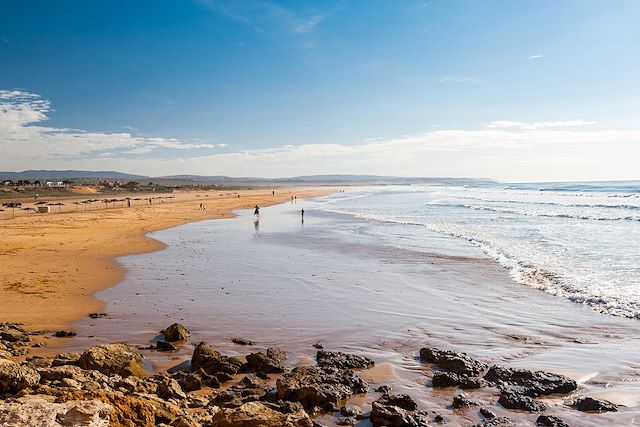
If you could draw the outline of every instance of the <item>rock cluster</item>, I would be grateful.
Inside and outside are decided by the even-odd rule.
[[[256,351],[243,358],[224,355],[206,343],[199,343],[194,347],[190,365],[176,371],[147,375],[143,368],[143,358],[134,348],[122,343],[107,344],[91,347],[80,353],[66,353],[51,357],[32,356],[19,363],[11,359],[31,342],[29,334],[18,325],[0,323],[0,344],[4,345],[0,359],[0,426],[82,426],[241,427],[313,427],[322,425],[312,419],[318,415],[331,414],[336,425],[355,425],[367,417],[372,427],[421,427],[450,421],[438,414],[424,412],[409,395],[392,393],[388,386],[378,386],[370,413],[344,404],[349,397],[373,391],[357,371],[374,367],[374,361],[364,356],[323,350],[317,352],[315,366],[287,367],[287,353],[277,348]],[[467,390],[490,387],[500,395],[496,403],[506,409],[541,413],[546,407],[535,398],[552,394],[568,394],[578,387],[574,381],[561,375],[488,365],[466,354],[424,347],[419,353],[423,361],[433,364],[432,387],[454,387]],[[457,393],[449,409],[451,415],[465,418],[479,417],[478,427],[505,427],[517,425],[513,419],[498,416],[464,393]],[[569,403],[577,410],[598,412],[618,410],[612,403],[583,396]],[[183,325],[175,324],[162,331],[166,345],[185,345],[190,333]],[[536,420],[536,425],[562,427],[567,425],[558,417],[542,414]]]

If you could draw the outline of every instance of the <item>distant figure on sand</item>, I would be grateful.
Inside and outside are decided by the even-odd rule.
[[[254,215],[259,215],[259,209],[260,209],[258,205],[256,205],[255,208]]]
[[[301,209],[301,217],[304,218],[304,209]]]
[[[275,192],[273,189],[272,194],[274,196],[275,196]]]

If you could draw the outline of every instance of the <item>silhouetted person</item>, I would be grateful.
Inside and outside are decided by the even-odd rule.
[[[275,192],[273,189],[272,194],[274,196],[275,196]]]
[[[259,209],[260,209],[258,205],[256,205],[255,208],[254,215],[259,215]]]

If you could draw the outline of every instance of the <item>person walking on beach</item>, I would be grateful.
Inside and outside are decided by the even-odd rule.
[[[260,209],[258,205],[256,205],[255,208],[254,215],[259,216],[259,209]]]
[[[275,192],[276,191],[272,190],[272,195],[275,196]]]
[[[301,216],[304,220],[304,209],[301,209]]]

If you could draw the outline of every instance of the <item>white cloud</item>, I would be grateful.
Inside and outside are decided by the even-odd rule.
[[[511,128],[518,128],[526,130],[531,130],[548,128],[571,127],[577,127],[595,124],[595,121],[589,121],[581,119],[574,119],[576,120],[557,121],[535,122],[529,122],[531,123],[503,120],[490,122],[485,126],[490,129]]]
[[[540,59],[544,57],[544,55],[542,54],[536,54],[528,56],[528,59]]]
[[[19,152],[34,159],[44,159],[78,157],[87,157],[108,154],[112,156],[121,152],[125,154],[146,154],[161,150],[178,150],[213,149],[225,147],[225,144],[198,143],[170,138],[144,137],[135,136],[127,132],[93,132],[76,129],[47,127],[41,124],[47,121],[52,106],[49,101],[29,92],[0,90],[0,147],[4,153]]]
[[[584,119],[530,122],[494,121],[478,129],[460,130],[456,129],[438,130],[392,138],[369,138],[352,145],[331,143],[321,144],[290,144],[277,147],[230,152],[215,151],[226,146],[225,142],[203,143],[172,138],[140,137],[127,133],[105,133],[43,126],[51,110],[50,102],[32,93],[17,91],[0,91],[0,170],[47,169],[110,169],[150,175],[188,174],[274,177],[315,174],[342,173],[412,176],[469,176],[516,180],[638,179],[636,159],[640,158],[640,129],[608,130],[592,130],[588,125],[595,123]]]

